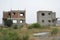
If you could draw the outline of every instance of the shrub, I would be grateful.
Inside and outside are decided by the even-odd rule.
[[[33,23],[32,26],[34,28],[40,28],[40,24],[36,23]]]
[[[51,35],[56,35],[58,33],[58,29],[57,28],[53,28],[51,32]]]
[[[11,30],[4,30],[1,32],[0,39],[1,40],[21,40],[16,32],[15,32]]]
[[[29,40],[29,36],[27,35],[23,35],[23,36],[22,40]]]
[[[37,28],[41,28],[41,25],[37,23],[35,23],[31,24],[28,28],[28,29]]]
[[[4,21],[4,25],[9,27],[13,24],[12,20],[9,19]]]

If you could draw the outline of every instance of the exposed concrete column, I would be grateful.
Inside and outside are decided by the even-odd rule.
[[[19,19],[19,11],[18,14],[18,24],[20,24]]]

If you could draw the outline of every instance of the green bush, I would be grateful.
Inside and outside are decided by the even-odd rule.
[[[57,28],[53,28],[51,32],[51,35],[56,35],[58,33],[58,29]]]
[[[50,26],[45,26],[41,25],[38,23],[34,23],[30,25],[29,24],[28,29],[36,28],[45,29],[50,29]]]
[[[16,32],[15,32],[11,30],[5,29],[7,30],[2,30],[0,37],[0,40],[21,40]]]
[[[9,27],[13,24],[12,20],[9,19],[4,21],[4,25]]]
[[[35,23],[31,24],[28,28],[28,29],[37,28],[41,28],[41,25],[37,23]]]
[[[32,26],[34,28],[40,28],[41,27],[40,24],[36,23],[33,23]]]

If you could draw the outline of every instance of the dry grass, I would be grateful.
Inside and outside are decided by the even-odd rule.
[[[52,30],[50,28],[44,29],[35,29],[37,28],[30,29],[26,29],[28,28],[24,26],[24,27],[20,29],[15,29],[17,30],[13,29],[11,29],[15,31],[20,35],[18,36],[23,37],[24,34],[28,34],[29,36],[29,40],[34,40],[33,36],[31,36],[35,33],[42,32],[50,32]]]
[[[28,34],[29,35],[29,39],[32,40],[36,40],[31,36],[35,33],[42,32],[50,32],[52,28],[57,28],[59,31],[57,35],[55,36],[60,36],[60,27],[53,27],[45,29],[34,29],[36,28],[31,29],[27,29],[27,27],[25,25],[24,27],[16,29],[11,28],[11,30],[17,32],[15,33],[19,33],[18,34],[21,38],[24,34]],[[4,30],[9,28],[3,28]]]

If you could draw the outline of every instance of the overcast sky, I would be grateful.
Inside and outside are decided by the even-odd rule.
[[[36,12],[40,10],[47,10],[51,11],[56,12],[56,17],[60,17],[60,0],[0,0],[0,23],[2,23],[3,11],[14,10],[26,10],[26,21],[27,23],[31,23],[36,22],[37,18],[36,17]]]

